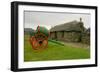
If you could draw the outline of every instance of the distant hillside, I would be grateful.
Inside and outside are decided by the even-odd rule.
[[[24,28],[24,33],[27,34],[31,34],[29,33],[36,31],[34,29],[30,28]]]

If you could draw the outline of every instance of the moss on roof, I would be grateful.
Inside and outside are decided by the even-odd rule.
[[[50,29],[50,32],[59,31],[81,31],[81,29],[82,31],[81,26],[83,26],[83,22],[79,22],[75,20],[74,21],[62,24],[58,25],[55,26]]]

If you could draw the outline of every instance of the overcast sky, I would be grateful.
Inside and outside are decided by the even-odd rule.
[[[84,22],[84,26],[87,28],[91,27],[90,26],[90,16],[92,15],[88,14],[84,14],[74,13],[69,13],[65,12],[67,13],[53,12],[44,12],[30,11],[24,11],[24,25],[25,23],[24,27],[26,28],[30,28],[37,29],[35,28],[39,25],[42,26],[44,26],[48,29],[49,29],[54,26],[57,25],[62,24],[68,22],[74,21],[75,20],[80,21],[80,17],[81,17],[83,22]]]

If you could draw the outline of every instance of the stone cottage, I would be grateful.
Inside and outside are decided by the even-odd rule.
[[[53,39],[62,41],[73,42],[80,42],[82,37],[82,33],[84,30],[85,29],[84,24],[82,21],[82,18],[80,18],[80,21],[78,21],[74,20],[74,21],[62,24],[58,25],[55,26],[50,29],[50,38]]]
[[[85,30],[82,35],[82,40],[81,38],[82,43],[90,44],[90,28],[89,28]]]

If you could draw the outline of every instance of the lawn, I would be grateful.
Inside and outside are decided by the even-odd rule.
[[[25,62],[30,61],[40,61],[55,60],[65,60],[80,59],[85,59],[90,58],[90,50],[85,48],[79,48],[73,47],[69,45],[61,45],[57,43],[50,41],[48,41],[48,46],[45,50],[39,51],[33,50],[30,44],[28,38],[29,40],[29,36],[25,36],[24,41],[24,61],[27,61]]]

